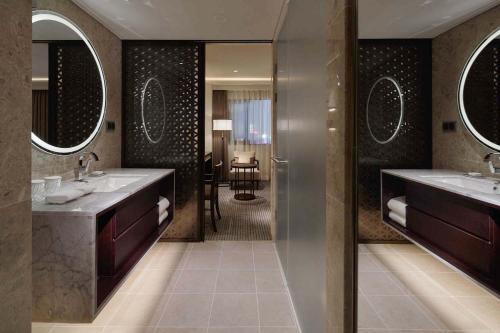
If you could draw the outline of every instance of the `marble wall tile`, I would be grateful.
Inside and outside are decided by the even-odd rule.
[[[107,85],[107,101],[106,120],[115,122],[115,132],[107,132],[104,127],[93,142],[85,151],[94,151],[101,160],[92,165],[94,170],[101,170],[107,168],[121,167],[121,100],[122,96],[121,89],[121,40],[70,0],[36,0],[36,9],[50,10],[62,14],[71,20],[82,29],[89,38],[96,50],[103,66]],[[70,156],[58,156],[45,153],[33,147],[32,152],[32,178],[40,178],[50,175],[61,175],[66,179],[73,177],[73,169],[77,164],[78,154]]]
[[[442,34],[434,39],[432,44],[433,50],[433,92],[432,96],[433,104],[433,167],[440,169],[451,169],[463,171],[474,171],[489,174],[487,164],[482,162],[484,155],[490,151],[475,140],[461,122],[457,100],[457,91],[461,73],[469,57],[480,42],[495,29],[500,26],[500,5]],[[442,121],[456,121],[458,131],[445,133],[442,130]]]
[[[329,0],[327,9],[328,17],[328,61],[326,68],[328,75],[328,105],[329,109],[326,126],[328,130],[326,168],[326,225],[327,251],[326,255],[327,287],[326,303],[327,307],[327,332],[349,332],[353,330],[353,301],[354,297],[353,282],[354,237],[353,210],[353,167],[355,94],[354,70],[355,44],[356,36],[355,1],[347,0]]]
[[[31,215],[30,182],[31,146],[29,136],[31,125],[31,26],[30,16],[31,1],[26,0],[0,1],[0,92],[0,229],[0,298],[0,332],[27,333],[31,331]]]

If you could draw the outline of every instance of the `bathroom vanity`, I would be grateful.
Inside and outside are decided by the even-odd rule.
[[[435,170],[382,170],[381,176],[382,186],[381,208],[383,221],[409,239],[419,244],[498,293],[500,293],[500,186],[496,179],[486,178],[474,178],[455,171]],[[406,227],[393,221],[389,217],[388,200],[399,196],[406,196]]]
[[[174,195],[175,171],[168,169],[113,169],[105,171],[105,176],[88,179],[89,183],[96,188],[94,192],[73,201],[59,205],[33,202],[32,206],[33,214],[33,320],[49,322],[91,322],[123,279],[145,253],[162,234],[174,218]],[[168,217],[160,224],[157,204],[161,195],[169,200]]]

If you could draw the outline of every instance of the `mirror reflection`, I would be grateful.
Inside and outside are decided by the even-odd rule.
[[[89,46],[89,42],[82,39],[83,34],[67,20],[57,15],[44,13],[44,19],[37,20],[36,13],[33,17],[32,34],[32,135],[34,144],[43,150],[53,153],[72,153],[82,149],[95,137],[102,122],[104,109],[104,103],[103,84],[96,59]]]
[[[470,131],[480,142],[493,149],[500,150],[500,84],[499,79],[500,57],[500,30],[497,30],[478,47],[471,57],[464,71],[461,82],[460,96],[461,102],[461,114],[465,124]]]

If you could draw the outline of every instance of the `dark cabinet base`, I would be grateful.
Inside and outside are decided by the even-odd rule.
[[[500,209],[485,203],[426,185],[383,173],[382,178],[382,207],[383,221],[409,239],[414,241],[475,279],[495,292],[500,294],[500,230],[499,217]],[[392,221],[388,216],[387,203],[391,198],[405,194],[407,203],[406,228]]]

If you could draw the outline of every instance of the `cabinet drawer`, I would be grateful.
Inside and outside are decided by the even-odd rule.
[[[407,225],[409,230],[422,238],[435,247],[440,249],[450,256],[462,263],[485,275],[490,276],[494,273],[493,267],[495,258],[493,245],[452,225],[417,210],[408,206],[407,213]]]
[[[125,262],[138,246],[139,246],[154,232],[155,232],[158,226],[158,212],[156,208],[151,209],[151,210],[117,238],[113,240],[114,244],[114,251],[115,255],[114,260],[114,270],[116,270]]]
[[[489,241],[493,238],[490,232],[490,226],[491,220],[488,208],[474,203],[469,200],[454,195],[428,186],[408,182],[406,192],[408,205],[457,227],[485,240]]]
[[[114,237],[116,238],[132,224],[147,212],[157,206],[159,195],[159,190],[158,186],[152,186],[135,194],[123,203],[118,209],[116,215],[116,224]]]

